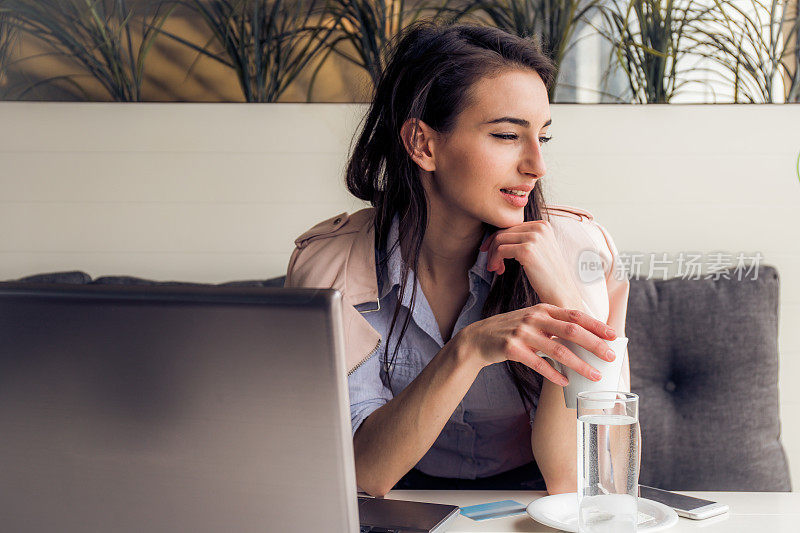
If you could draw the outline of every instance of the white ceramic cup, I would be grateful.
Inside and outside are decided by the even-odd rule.
[[[609,362],[600,358],[593,353],[579,345],[569,340],[557,338],[552,339],[565,346],[582,360],[598,370],[602,376],[600,380],[595,382],[583,376],[576,371],[551,359],[547,354],[537,350],[537,355],[546,359],[559,371],[566,375],[569,382],[564,388],[565,406],[572,409],[577,409],[577,393],[587,391],[617,391],[619,384],[624,357],[628,341],[628,337],[618,337],[610,341],[605,341],[616,354],[614,361]]]

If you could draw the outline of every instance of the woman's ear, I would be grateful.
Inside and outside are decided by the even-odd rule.
[[[401,129],[401,137],[407,152],[415,163],[423,170],[434,172],[436,168],[434,156],[434,143],[436,132],[421,120],[413,118],[407,120],[403,125]]]

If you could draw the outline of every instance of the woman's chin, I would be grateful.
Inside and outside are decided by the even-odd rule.
[[[489,220],[488,223],[499,228],[510,228],[522,224],[524,221],[524,211],[521,207],[517,213],[502,214],[502,215],[493,217],[493,220]]]

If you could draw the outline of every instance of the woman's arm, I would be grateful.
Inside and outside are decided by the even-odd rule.
[[[360,488],[375,496],[383,495],[419,461],[430,448],[483,367],[510,359],[526,364],[550,380],[565,384],[565,378],[535,353],[538,349],[589,378],[592,368],[563,346],[550,338],[554,334],[571,340],[604,358],[607,346],[601,338],[612,338],[606,325],[584,313],[571,311],[547,304],[539,304],[532,307],[495,315],[466,326],[453,337],[414,380],[401,393],[369,415],[354,434],[354,446],[357,482]]]
[[[546,380],[543,385],[533,422],[531,437],[532,451],[545,481],[547,490],[551,494],[577,491],[577,425],[576,410],[566,407],[562,388]],[[629,381],[629,377],[622,375],[620,381]]]
[[[576,410],[566,408],[563,392],[563,388],[548,381],[544,381],[533,421],[531,436],[531,444],[534,457],[545,481],[549,495],[577,491],[577,433]]]
[[[577,492],[577,425],[576,410],[567,408],[562,387],[548,381],[544,381],[534,417],[531,434],[532,452],[544,479],[549,494]],[[588,312],[578,296],[574,295],[567,299],[555,299],[548,303],[565,305]]]
[[[425,455],[437,438],[445,424],[469,389],[483,365],[474,357],[469,357],[455,338],[444,346],[418,376],[401,393],[369,415],[354,434],[354,446],[357,482],[361,489],[374,496],[382,496]]]
[[[562,388],[545,381],[543,386],[533,423],[531,440],[533,453],[545,480],[549,494],[577,491],[577,414],[575,410],[566,408]],[[613,328],[619,336],[625,336],[625,322],[629,289],[629,282],[626,276],[621,275],[617,250],[606,230],[597,223],[593,223],[601,232],[608,246],[608,253],[610,260],[605,273],[609,305],[607,324]],[[546,296],[548,302],[557,305],[571,307],[592,314],[586,307],[574,282],[572,287],[563,288],[559,293]],[[630,381],[627,348],[621,353],[617,353],[616,357],[624,357],[618,390],[630,391]]]

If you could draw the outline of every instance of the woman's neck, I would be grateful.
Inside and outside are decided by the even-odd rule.
[[[429,215],[427,227],[421,247],[417,275],[436,284],[464,277],[475,262],[478,254],[484,232],[482,224],[479,220],[474,219],[464,220],[455,220],[452,216],[448,217],[441,216],[434,211]]]

